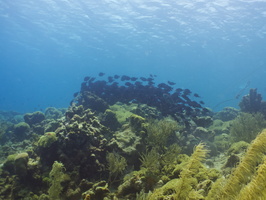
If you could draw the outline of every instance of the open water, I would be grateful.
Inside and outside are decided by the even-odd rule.
[[[242,96],[248,93],[250,88],[258,88],[258,92],[266,98],[266,0],[159,0],[0,0],[0,110],[12,110],[22,112],[30,112],[38,110],[43,110],[47,107],[68,107],[69,103],[73,98],[73,93],[79,91],[81,82],[85,76],[97,76],[100,71],[110,75],[148,76],[156,73],[158,82],[174,81],[177,87],[190,89],[199,94],[207,107],[217,110],[227,106],[233,106],[237,108]]]

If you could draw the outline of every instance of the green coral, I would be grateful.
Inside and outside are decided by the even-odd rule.
[[[266,126],[266,122],[263,115],[260,113],[251,114],[249,113],[241,113],[240,116],[239,116],[233,121],[231,129],[230,134],[232,141],[236,142],[239,141],[243,141],[250,142],[254,139],[255,139],[259,132],[260,133]]]
[[[43,136],[42,135],[38,141],[38,146],[44,148],[48,148],[55,142],[56,142],[58,138],[57,137],[55,132],[46,132]]]

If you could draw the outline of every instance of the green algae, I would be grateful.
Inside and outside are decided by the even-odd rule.
[[[121,175],[127,166],[127,162],[125,158],[117,153],[115,152],[111,152],[113,153],[107,153],[106,159],[107,159],[109,175],[109,181],[111,182],[116,180],[119,175]]]
[[[50,179],[51,183],[51,185],[48,191],[49,200],[50,199],[57,200],[61,200],[61,198],[60,196],[63,189],[62,182],[65,181],[66,177],[64,173],[64,166],[62,163],[55,161],[52,167],[52,169],[49,174]]]
[[[117,119],[120,124],[122,124],[126,123],[126,122],[131,115],[133,115],[132,109],[133,110],[137,108],[137,104],[126,105],[121,103],[117,103],[111,106],[110,107],[110,111],[111,109],[114,113],[115,111],[116,117]]]
[[[38,146],[42,148],[49,148],[53,143],[57,141],[58,138],[57,137],[55,132],[46,132],[44,135],[39,138],[38,142]]]

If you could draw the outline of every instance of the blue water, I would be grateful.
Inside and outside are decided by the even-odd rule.
[[[188,88],[201,95],[206,106],[216,110],[229,106],[238,107],[240,99],[234,97],[247,86],[241,95],[247,94],[250,88],[257,88],[266,100],[266,0],[217,0],[213,1],[203,0],[82,0],[0,0],[0,110],[12,110],[22,112],[28,112],[44,109],[49,106],[60,107],[67,107],[72,99],[73,92],[79,91],[84,76],[96,76],[100,71],[110,75],[123,74],[134,76],[147,76],[151,74],[157,74],[157,81],[161,82],[169,80],[177,83],[177,87]]]

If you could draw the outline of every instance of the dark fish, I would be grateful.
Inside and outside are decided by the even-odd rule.
[[[184,90],[180,88],[177,88],[175,91],[178,93],[182,92]]]
[[[84,77],[84,81],[89,81],[90,77],[89,76],[85,76],[87,77]]]
[[[79,92],[76,92],[73,94],[74,98],[78,96]]]
[[[131,77],[131,81],[135,81],[139,78],[134,77]]]
[[[114,78],[111,76],[108,77],[108,82],[111,83],[114,81]]]
[[[192,106],[195,108],[201,108],[201,105],[195,101],[193,101],[190,103],[191,105]]]
[[[147,78],[141,77],[139,78],[143,81],[147,81]]]
[[[148,84],[150,86],[154,85],[155,83],[153,81],[149,81]]]
[[[130,80],[130,77],[125,75],[124,74],[121,78],[121,82],[122,81]]]
[[[203,101],[199,101],[200,104],[204,105],[205,103]]]
[[[128,82],[126,82],[125,85],[128,86],[128,87],[134,85],[132,83]]]
[[[114,78],[117,79],[121,76],[118,75],[114,75]]]
[[[101,72],[99,74],[100,77],[105,75],[105,73]]]
[[[185,89],[183,92],[184,95],[190,95],[191,93],[192,92],[188,89]]]
[[[204,114],[210,113],[212,111],[208,110],[210,109],[204,108],[202,110]]]
[[[97,78],[93,77],[89,80],[89,83],[93,82],[93,81]]]
[[[188,102],[192,101],[184,94],[182,96],[183,100],[184,99]]]
[[[139,86],[143,84],[139,81],[136,81],[135,84],[137,86]]]
[[[168,80],[168,84],[171,85],[175,85],[176,83],[169,81]]]
[[[199,97],[197,98],[201,97],[196,93],[195,92],[194,97]]]
[[[159,89],[160,88],[167,89],[170,90],[168,89],[173,90],[171,89],[173,88],[168,85],[164,83],[162,83],[158,84]]]
[[[153,78],[147,78],[147,81],[150,82],[154,80]]]

